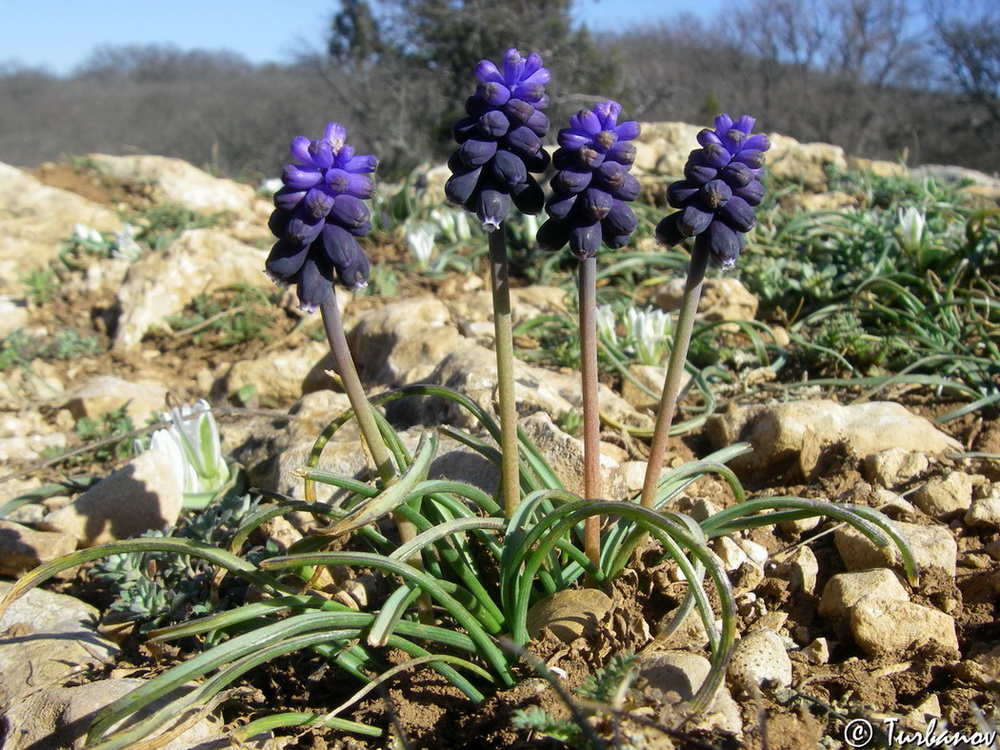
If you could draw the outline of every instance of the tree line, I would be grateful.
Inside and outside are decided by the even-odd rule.
[[[479,58],[499,60],[507,46],[539,52],[553,73],[549,111],[554,131],[576,110],[607,98],[621,100],[630,119],[706,123],[719,111],[754,114],[763,128],[802,140],[834,143],[854,155],[919,163],[947,163],[989,171],[1000,171],[1000,150],[991,146],[1000,134],[1000,7],[992,0],[954,0],[946,4],[919,0],[750,0],[709,20],[683,14],[661,24],[612,33],[573,25],[571,0],[380,0],[344,0],[333,4],[326,38],[287,64],[257,66],[232,53],[181,49],[162,45],[99,48],[69,76],[60,77],[32,68],[0,67],[0,161],[26,167],[88,153],[150,153],[177,157],[224,176],[252,179],[275,175],[287,158],[287,144],[294,134],[316,135],[331,118],[345,123],[355,147],[380,155],[385,176],[397,177],[423,163],[443,161],[451,147],[450,128],[475,84],[473,72]]]

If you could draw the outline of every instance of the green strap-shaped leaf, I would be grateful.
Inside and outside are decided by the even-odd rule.
[[[437,451],[438,438],[435,432],[424,432],[417,447],[417,456],[400,478],[375,497],[363,501],[335,524],[328,534],[334,536],[340,536],[372,523],[392,512],[401,505],[409,500],[416,486],[426,479],[430,465]]]

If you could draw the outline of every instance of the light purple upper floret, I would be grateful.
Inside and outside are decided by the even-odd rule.
[[[507,50],[502,63],[502,71],[490,60],[481,60],[475,70],[476,77],[484,84],[500,84],[507,92],[509,98],[515,98],[530,102],[538,108],[545,108],[538,103],[544,99],[547,105],[547,98],[544,93],[544,87],[550,80],[551,74],[543,65],[541,57],[536,53],[532,53],[526,58],[522,57],[515,48]],[[505,102],[489,102],[497,107]]]
[[[640,130],[639,122],[629,121],[618,124],[617,119],[621,112],[621,105],[614,101],[607,101],[595,106],[593,110],[581,110],[570,118],[569,127],[561,130],[558,135],[559,146],[568,150],[594,149],[605,158],[622,163],[631,164],[634,157],[634,149],[626,142],[638,137]]]
[[[287,164],[282,171],[283,188],[274,195],[275,209],[268,224],[278,240],[272,249],[266,264],[266,272],[275,282],[286,285],[296,284],[302,309],[313,311],[331,295],[334,275],[347,287],[354,289],[364,286],[368,276],[368,260],[354,238],[367,235],[371,228],[370,213],[364,201],[374,196],[374,182],[366,175],[376,170],[379,159],[370,155],[356,155],[354,149],[346,143],[346,129],[338,123],[329,123],[322,138],[313,141],[301,135],[293,139],[289,150],[298,163]]]

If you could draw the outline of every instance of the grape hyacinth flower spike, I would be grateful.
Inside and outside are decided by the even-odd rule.
[[[494,232],[507,217],[512,202],[525,214],[535,214],[542,210],[544,195],[532,173],[540,173],[548,166],[549,156],[542,146],[542,138],[548,133],[549,121],[543,111],[549,102],[544,87],[551,77],[539,55],[533,52],[526,59],[514,48],[507,50],[500,68],[488,59],[479,62],[475,73],[479,83],[475,93],[467,99],[465,106],[467,115],[454,125],[454,138],[459,145],[448,161],[452,174],[445,187],[447,198],[477,215],[486,231]]]
[[[313,141],[301,135],[293,139],[290,150],[297,162],[284,166],[281,178],[283,185],[274,195],[275,207],[268,226],[278,239],[266,260],[265,273],[281,286],[296,285],[300,308],[308,312],[320,310],[337,373],[349,398],[372,459],[383,482],[389,483],[396,477],[396,470],[381,436],[348,345],[334,291],[334,278],[353,291],[367,285],[369,261],[356,239],[366,236],[371,228],[370,212],[364,201],[374,196],[374,182],[368,175],[377,169],[378,159],[371,155],[356,155],[354,149],[346,143],[346,129],[332,121],[327,126],[323,137]]]
[[[657,226],[656,235],[663,243],[672,246],[689,237],[696,237],[696,247],[705,246],[713,263],[723,268],[732,268],[745,244],[745,234],[756,225],[755,207],[761,203],[765,192],[762,184],[764,155],[770,144],[766,134],[752,134],[756,119],[745,114],[734,123],[730,116],[723,114],[715,119],[715,130],[703,129],[697,137],[702,148],[692,151],[684,170],[685,179],[671,184],[666,192],[669,205],[680,210],[664,218]]]
[[[675,245],[690,237],[695,238],[690,265],[676,325],[666,378],[655,425],[641,498],[642,505],[652,508],[679,392],[696,312],[709,261],[725,269],[732,268],[745,245],[745,236],[756,224],[755,207],[761,203],[765,194],[763,182],[765,154],[770,144],[766,135],[752,133],[756,119],[745,114],[735,121],[728,115],[723,114],[716,117],[714,130],[704,129],[696,136],[701,148],[692,151],[684,168],[684,179],[671,184],[667,191],[668,204],[679,210],[663,219],[656,228],[657,239],[668,245]]]
[[[266,262],[266,274],[280,285],[296,285],[301,309],[312,312],[333,295],[334,276],[347,288],[356,289],[366,286],[369,270],[368,260],[356,239],[366,236],[371,229],[370,212],[364,201],[374,196],[374,182],[368,175],[376,170],[379,159],[370,155],[356,155],[353,148],[345,142],[347,132],[339,123],[329,123],[322,138],[313,141],[299,135],[292,142],[290,152],[298,162],[284,166],[281,179],[284,186],[274,195],[275,208],[268,224],[277,239]]]
[[[479,83],[475,92],[465,103],[466,116],[454,125],[454,138],[459,145],[447,162],[452,173],[444,188],[448,200],[477,215],[488,238],[498,384],[499,417],[501,433],[501,488],[507,513],[512,514],[520,501],[519,448],[517,434],[517,408],[514,391],[514,363],[509,271],[504,223],[513,204],[524,214],[537,214],[544,207],[544,193],[532,173],[539,173],[548,166],[549,156],[542,146],[542,138],[548,133],[549,121],[543,110],[549,102],[544,88],[551,76],[537,53],[524,57],[512,47],[506,53],[500,67],[488,60],[479,61],[475,73]]]
[[[558,133],[559,148],[553,156],[553,165],[559,170],[551,182],[552,195],[545,205],[549,218],[538,231],[538,241],[544,248],[557,251],[568,243],[573,253],[581,260],[595,255],[602,243],[615,250],[626,244],[638,224],[628,202],[638,198],[640,188],[638,180],[628,172],[635,159],[636,149],[630,142],[640,134],[640,126],[636,121],[617,122],[622,107],[616,101],[606,101],[589,110],[581,110],[569,120],[571,125]]]
[[[615,101],[606,101],[571,117],[569,126],[558,133],[559,148],[553,156],[553,165],[559,170],[551,181],[552,194],[545,206],[549,219],[538,229],[537,238],[540,245],[549,250],[557,250],[568,244],[579,261],[579,314],[584,440],[584,492],[587,499],[601,499],[600,470],[600,421],[598,397],[596,274],[596,255],[602,243],[613,249],[625,246],[638,223],[628,203],[639,196],[639,182],[629,171],[637,153],[630,141],[640,134],[640,126],[636,121],[617,122],[622,107]],[[589,560],[598,568],[600,563],[600,518],[595,515],[585,521],[585,549]]]

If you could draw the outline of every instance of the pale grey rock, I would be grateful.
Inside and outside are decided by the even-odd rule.
[[[520,425],[562,481],[566,489],[583,497],[584,493],[584,458],[583,441],[562,431],[545,412],[537,412],[520,421]],[[600,457],[600,469],[602,498],[610,500],[625,500],[630,494],[618,462],[602,453]]]
[[[74,598],[40,589],[33,589],[12,603],[0,619],[0,680],[5,686],[8,699],[12,704],[42,688],[62,684],[72,676],[112,663],[118,651],[118,647],[98,635],[97,624],[100,614],[95,608]],[[0,601],[11,590],[12,584],[0,580]]]
[[[40,531],[9,521],[0,521],[0,575],[13,577],[17,577],[33,568],[63,556],[75,550],[77,545],[75,537],[64,533]]]
[[[92,154],[87,157],[105,175],[127,186],[135,186],[150,194],[150,199],[157,203],[175,204],[203,214],[228,213],[246,221],[259,222],[264,228],[273,207],[270,201],[255,192],[251,186],[211,175],[179,159],[155,155],[139,155],[113,156],[101,154]],[[270,237],[265,232],[261,231],[260,237]]]
[[[912,496],[913,503],[922,511],[932,517],[943,520],[949,517],[968,511],[971,505],[974,487],[983,480],[965,472],[953,471],[942,477],[934,477],[915,491]]]
[[[819,616],[832,620],[838,620],[848,616],[851,609],[861,598],[870,595],[882,600],[909,601],[909,594],[895,573],[887,568],[874,568],[835,575],[824,586],[818,610]]]
[[[816,586],[819,568],[817,559],[810,546],[804,545],[799,547],[791,554],[781,559],[774,569],[774,574],[789,581],[794,589],[804,591],[808,593],[813,593]]]
[[[611,609],[612,601],[608,595],[598,589],[590,588],[561,590],[538,601],[527,612],[527,629],[532,638],[536,637],[542,629],[547,628],[561,640],[566,643],[593,633],[598,624]]]
[[[701,655],[681,650],[668,650],[655,653],[637,660],[640,680],[644,682],[642,690],[666,707],[677,707],[693,698],[711,671],[711,662]],[[706,712],[694,720],[697,727],[706,731],[719,730],[739,735],[742,731],[743,725],[738,706],[725,686],[723,686]]]
[[[675,122],[641,123],[641,133],[633,142],[636,148],[636,157],[633,168],[642,183],[655,187],[655,178],[670,177],[681,178],[687,158],[701,128],[690,124]]]
[[[776,632],[766,629],[758,629],[744,636],[736,643],[727,671],[729,682],[736,691],[750,691],[755,687],[760,687],[767,681],[781,686],[791,685],[792,675],[792,664],[783,640]]]
[[[851,631],[856,642],[868,655],[879,656],[901,653],[909,649],[933,643],[957,653],[959,649],[954,618],[938,610],[912,602],[884,599],[874,595],[868,595],[860,599],[851,610],[850,617]]]
[[[952,575],[956,573],[957,544],[951,532],[946,528],[935,526],[926,526],[898,521],[893,524],[910,546],[918,568],[936,566]],[[884,549],[879,548],[853,527],[841,525],[835,532],[835,541],[838,551],[848,570],[852,571],[884,566],[888,564],[898,565],[901,559],[894,544]]]
[[[633,364],[628,367],[629,377],[623,378],[622,389],[622,397],[637,410],[641,412],[647,411],[657,413],[666,377],[666,367],[655,365]],[[691,376],[686,372],[681,375],[681,394],[690,386]]]
[[[0,438],[0,461],[17,461],[32,462],[41,460],[44,454],[53,451],[60,452],[67,447],[68,441],[65,434],[50,432],[46,434],[30,433],[25,435]]]
[[[511,289],[511,312],[514,325],[531,320],[543,315],[567,314],[566,297],[566,289],[542,285],[531,286]],[[461,296],[446,302],[453,321],[462,329],[467,328],[479,336],[493,337],[493,311],[492,292],[484,290]]]
[[[263,271],[268,252],[239,242],[226,232],[214,229],[194,229],[185,231],[165,249],[146,255],[130,265],[127,276],[117,295],[121,312],[113,346],[118,351],[131,351],[140,348],[143,337],[153,326],[170,331],[166,319],[181,312],[198,294],[207,294],[239,284],[262,287],[270,284]]]
[[[2,294],[0,298],[0,340],[5,340],[16,330],[28,326],[29,320],[28,308],[25,301],[14,297],[8,294]]]
[[[1000,483],[991,483],[982,496],[975,498],[963,519],[968,526],[991,528],[1000,528]]]
[[[33,271],[44,269],[62,250],[63,242],[72,236],[74,224],[80,222],[101,232],[119,231],[123,225],[115,210],[94,203],[72,192],[48,186],[36,178],[14,167],[0,163],[0,283],[0,294],[22,296],[23,288],[19,280]]]
[[[822,456],[826,448],[842,443],[857,456],[864,457],[894,446],[917,452],[940,453],[960,448],[960,444],[927,421],[894,402],[872,402],[843,406],[831,401],[807,400],[795,402],[748,406],[710,418],[707,425],[709,436],[715,449],[745,441],[753,445],[753,451],[733,459],[728,464],[743,477],[756,480],[791,478],[813,479],[822,466]]]
[[[117,678],[96,681],[71,687],[52,687],[41,690],[14,704],[7,713],[7,721],[14,730],[9,732],[0,750],[33,750],[42,747],[64,750],[83,750],[88,729],[101,709],[144,684],[142,680]],[[164,750],[221,750],[232,746],[228,737],[223,733],[222,722],[209,714],[175,738],[156,746]],[[177,697],[173,692],[116,727],[123,728],[132,725],[162,707],[166,701]],[[161,734],[174,725],[169,720],[153,736]],[[189,686],[177,689],[182,692],[194,689]]]
[[[334,362],[327,343],[310,341],[299,347],[274,349],[252,359],[235,362],[223,378],[226,393],[231,397],[250,387],[261,403],[276,406],[286,406],[294,403],[304,395],[320,390],[333,388],[335,380],[326,372],[334,370]]]
[[[727,572],[731,572],[737,569],[742,565],[749,562],[749,558],[744,550],[729,536],[716,538],[712,543],[712,549],[719,558]]]
[[[393,387],[427,380],[438,364],[464,340],[451,320],[451,315],[447,306],[435,297],[426,296],[388,304],[368,313],[349,331],[348,340],[353,352],[359,352],[357,364],[359,374],[364,381]]]
[[[76,498],[71,504],[47,514],[38,526],[44,530],[64,533],[73,536],[81,547],[88,547],[142,535],[146,531],[163,529],[175,525],[183,503],[183,490],[179,476],[165,453],[157,448],[144,452]]]
[[[166,409],[167,388],[161,384],[148,382],[132,382],[110,375],[100,375],[91,378],[69,393],[64,405],[78,421],[82,416],[97,420],[104,414],[125,406],[125,413],[132,421],[134,425],[139,426],[146,424],[151,414],[159,417]]]
[[[698,316],[709,322],[722,321],[743,321],[755,319],[760,302],[738,279],[727,276],[705,281],[698,306]],[[678,277],[657,288],[655,295],[655,304],[662,310],[672,312],[680,308],[686,282],[686,278]]]
[[[844,150],[840,147],[822,143],[801,143],[792,138],[778,134],[769,134],[771,145],[767,155],[767,166],[769,174],[775,179],[782,182],[794,182],[813,192],[824,192],[827,186],[831,169],[840,172],[846,171],[846,158]]]
[[[53,404],[65,397],[65,386],[59,372],[53,364],[36,358],[27,368],[10,368],[0,373],[0,409],[7,411],[19,411],[26,408],[35,409],[40,403]]]
[[[767,564],[770,557],[768,550],[762,545],[749,539],[738,537],[734,540],[746,554],[749,560],[761,567]]]
[[[929,468],[929,460],[925,454],[894,447],[866,456],[863,465],[866,478],[884,488],[892,488],[914,479]]]
[[[802,651],[811,664],[821,665],[829,663],[831,655],[831,645],[829,639],[824,637],[820,637],[812,641],[809,645],[802,649]]]
[[[579,413],[582,404],[580,375],[575,372],[556,372],[515,360],[515,393],[519,416],[524,417],[541,410],[555,418],[569,412]],[[494,352],[465,338],[454,351],[448,354],[429,377],[428,381],[460,391],[494,415],[497,396],[496,360]],[[637,413],[634,408],[612,390],[602,384],[598,387],[601,412],[617,422],[634,426],[650,427],[653,421],[647,416]],[[435,422],[444,421],[461,427],[473,427],[476,423],[465,410],[451,404],[435,400],[419,408],[419,418]]]

